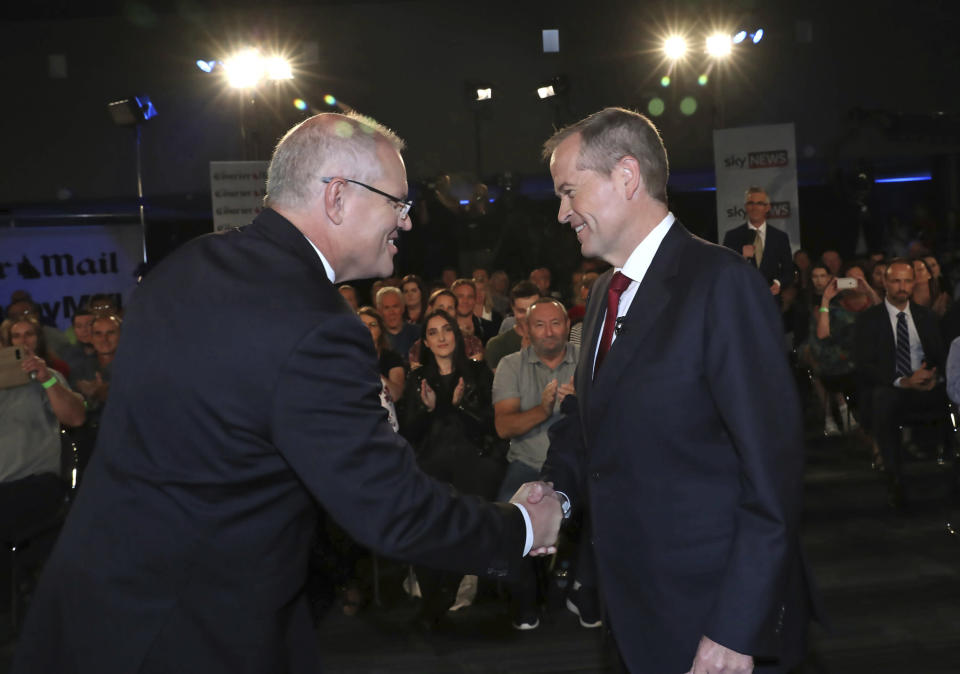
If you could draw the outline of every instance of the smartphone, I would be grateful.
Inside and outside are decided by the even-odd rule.
[[[28,383],[30,380],[29,375],[21,369],[21,363],[26,355],[25,351],[19,346],[8,347],[0,348],[0,389],[16,387]]]
[[[837,279],[837,290],[848,290],[857,288],[857,279],[850,277],[841,277]]]

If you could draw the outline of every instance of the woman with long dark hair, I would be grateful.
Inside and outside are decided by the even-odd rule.
[[[491,394],[492,374],[484,363],[471,360],[466,356],[463,337],[455,319],[443,310],[436,310],[426,315],[421,332],[421,365],[407,376],[401,407],[401,432],[416,449],[418,463],[426,473],[450,484],[461,492],[493,499],[502,477],[502,461],[483,455],[496,441]],[[455,598],[461,575],[418,567],[417,574],[423,597],[420,619],[424,624],[433,624],[446,612]]]
[[[424,284],[421,278],[414,274],[408,274],[401,279],[400,288],[403,294],[404,306],[404,321],[419,325],[427,312],[427,297]]]

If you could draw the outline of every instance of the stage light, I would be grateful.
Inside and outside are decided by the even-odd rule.
[[[707,74],[701,74],[698,78],[698,83],[700,86],[704,86],[708,83],[709,79]]]
[[[492,100],[493,97],[492,88],[489,87],[485,88],[476,88],[476,100],[479,101]]]
[[[665,102],[659,97],[652,98],[648,104],[647,110],[651,116],[656,117],[662,115],[665,110]]]
[[[707,37],[705,43],[707,54],[714,58],[724,58],[730,54],[732,47],[730,35],[720,33],[716,33]]]
[[[304,100],[300,98],[296,98],[293,102],[294,107],[301,111],[306,111],[309,105]]]
[[[198,59],[196,62],[197,67],[202,71],[206,73],[211,73],[214,69],[217,63],[214,59],[209,61],[201,59]]]
[[[229,85],[234,88],[254,88],[264,76],[264,61],[256,48],[248,48],[225,60],[223,65]]]
[[[537,89],[537,94],[540,99],[544,99],[552,97],[556,95],[556,92],[553,85],[545,85],[547,86],[542,86]]]
[[[764,35],[764,31],[762,28],[758,28],[751,36],[753,43],[755,44],[759,43],[762,39]]]
[[[331,107],[337,105],[337,100],[332,94],[326,94],[323,99],[326,105],[331,106]]]
[[[686,116],[692,116],[697,110],[697,102],[695,98],[691,96],[687,96],[682,99],[680,103],[680,112]]]
[[[671,78],[667,75],[666,75],[661,78],[660,82],[661,86],[665,88],[669,86],[671,82]]]
[[[732,41],[735,44],[739,44],[745,40],[747,36],[747,30],[741,30],[733,36]]]
[[[292,69],[288,61],[280,56],[273,56],[266,59],[264,67],[267,78],[271,80],[286,80],[293,79]]]
[[[675,60],[679,60],[685,55],[687,48],[686,40],[683,37],[675,35],[669,37],[665,40],[663,49],[668,59]]]

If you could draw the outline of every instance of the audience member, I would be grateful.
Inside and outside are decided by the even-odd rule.
[[[61,355],[63,359],[71,369],[79,367],[83,367],[82,363],[96,359],[96,353],[92,343],[92,324],[95,316],[87,307],[76,310],[72,318],[72,328],[76,342],[67,346]]]
[[[871,286],[881,300],[885,294],[884,278],[887,267],[887,263],[882,259],[871,261],[869,280]]]
[[[461,330],[465,335],[472,334],[478,337],[485,346],[490,338],[496,335],[499,325],[495,325],[493,321],[481,318],[476,315],[477,295],[475,282],[470,279],[462,278],[457,280],[452,284],[451,289],[457,298],[456,314],[458,323]]]
[[[417,339],[419,331],[416,325],[404,321],[404,303],[402,290],[392,286],[385,286],[376,292],[376,308],[382,317],[386,330],[386,335],[392,350],[404,357]]]
[[[359,307],[358,300],[355,288],[348,284],[342,284],[338,287],[338,291],[352,309],[355,313]]]
[[[912,260],[915,273],[915,283],[911,301],[919,305],[929,308],[939,317],[943,317],[948,308],[950,297],[942,288],[940,283],[935,277],[929,264],[924,257],[917,257]]]
[[[540,267],[531,271],[528,280],[532,283],[537,286],[541,297],[552,297],[555,299],[562,299],[560,291],[551,290],[552,284],[552,274],[549,268],[545,267]]]
[[[915,266],[906,259],[891,260],[885,274],[886,298],[882,303],[864,311],[857,320],[854,357],[862,386],[861,402],[862,416],[880,450],[886,470],[889,502],[894,508],[903,509],[905,502],[901,453],[900,425],[913,413],[934,409],[945,401],[945,386],[938,382],[938,370],[944,363],[944,353],[935,315],[932,311],[911,301],[915,280]]]
[[[386,335],[386,331],[382,317],[373,307],[365,306],[358,311],[358,315],[371,334],[377,354],[380,373],[382,379],[387,400],[393,402],[400,400],[403,390],[405,375],[404,365],[401,356],[390,348]],[[388,412],[390,408],[384,405]]]
[[[39,305],[33,301],[29,293],[22,291],[15,291],[11,296],[11,302],[7,309],[5,316],[9,319],[25,316],[33,317],[39,326],[39,330],[43,333],[45,343],[49,353],[59,357],[61,353],[70,344],[64,334],[50,323],[49,319],[45,322]]]
[[[821,260],[825,263],[831,274],[834,276],[838,275],[843,264],[843,261],[839,253],[833,249],[825,249],[821,255]]]
[[[432,292],[428,301],[427,314],[437,310],[443,311],[456,320],[457,297],[450,289],[442,288]],[[469,360],[483,360],[485,356],[485,349],[479,338],[474,335],[463,335],[465,351]],[[408,360],[411,369],[419,367],[421,363],[420,359],[422,340],[418,338],[416,342],[412,345],[408,353]]]
[[[499,332],[499,329],[503,319],[502,314],[494,309],[492,299],[487,289],[490,282],[482,278],[473,278],[476,291],[476,300],[474,310],[475,316],[492,324],[492,333],[490,337],[496,336]]]
[[[486,359],[488,365],[492,371],[496,370],[501,359],[505,356],[520,350],[525,343],[525,317],[528,310],[540,297],[539,290],[536,285],[528,281],[521,281],[512,288],[510,293],[513,324],[512,328],[491,339],[487,346]]]
[[[495,495],[502,473],[499,462],[482,455],[496,441],[491,398],[492,376],[484,364],[471,361],[466,355],[463,339],[455,318],[443,310],[435,310],[428,313],[422,326],[421,337],[423,345],[422,365],[407,376],[401,407],[401,432],[416,450],[418,463],[427,474],[448,483],[461,492],[489,498]],[[437,623],[454,601],[462,576],[419,566],[416,572],[423,598],[418,620],[428,630]]]
[[[488,290],[492,300],[494,309],[502,315],[506,315],[510,310],[509,288],[510,288],[509,278],[506,272],[502,270],[497,270],[491,275]]]
[[[586,302],[593,284],[600,275],[595,272],[580,273],[578,280],[573,286],[572,305],[568,311],[568,316],[572,326],[580,323],[584,318],[586,306]]]
[[[57,357],[50,351],[46,342],[46,333],[36,317],[31,312],[5,320],[2,327],[4,343],[11,346],[23,346],[65,377],[69,377],[71,372],[69,365]]]
[[[763,276],[773,295],[779,295],[782,289],[790,285],[794,278],[794,272],[789,239],[785,232],[768,225],[766,217],[770,209],[769,197],[762,187],[752,186],[745,191],[745,208],[747,221],[726,233],[723,240],[723,245],[740,254],[757,268]]]
[[[960,337],[957,337],[951,342],[948,354],[946,370],[946,388],[948,396],[954,404],[960,405]]]
[[[512,487],[537,480],[549,447],[548,429],[561,415],[560,404],[565,397],[574,393],[573,378],[579,354],[579,348],[568,343],[569,320],[562,304],[552,299],[542,299],[531,305],[523,318],[518,321],[530,341],[528,346],[501,359],[493,381],[493,399],[496,431],[500,437],[510,441],[507,470],[500,488],[501,494]],[[535,561],[531,559],[525,572],[510,583],[512,625],[517,630],[530,630],[539,626]],[[591,624],[599,620],[599,614],[591,616]]]
[[[0,538],[6,541],[14,540],[22,529],[54,516],[62,505],[67,486],[61,476],[61,441],[60,426],[77,427],[85,421],[85,411],[82,398],[71,390],[64,375],[50,366],[36,351],[22,332],[17,332],[14,336],[4,335],[4,342],[12,346],[23,346],[25,353],[21,366],[32,378],[28,383],[8,388],[0,388],[0,468]],[[26,320],[32,329],[36,329],[32,317],[25,319],[22,314],[9,322],[9,326],[22,326]],[[36,330],[37,341],[42,340],[41,332]]]
[[[419,325],[426,311],[426,304],[427,298],[425,288],[422,279],[418,276],[414,274],[409,274],[403,277],[400,286],[403,295],[404,307],[403,318],[406,322]]]

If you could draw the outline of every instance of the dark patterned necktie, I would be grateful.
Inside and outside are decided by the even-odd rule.
[[[614,273],[607,294],[607,310],[595,363],[594,372],[595,377],[603,360],[610,348],[618,315],[620,295],[629,286],[631,279],[618,271]]]
[[[896,341],[896,377],[909,376],[912,374],[909,332],[905,312],[899,312],[897,316]]]

